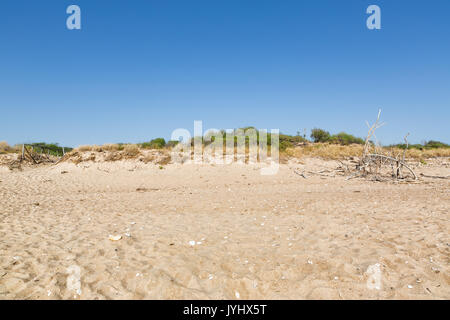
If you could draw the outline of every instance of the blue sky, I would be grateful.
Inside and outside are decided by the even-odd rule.
[[[68,146],[114,142],[142,142],[161,136],[167,139],[175,128],[185,128],[193,132],[193,120],[202,120],[204,128],[233,128],[251,125],[261,128],[279,128],[282,132],[291,134],[316,127],[324,128],[333,133],[345,131],[361,136],[366,134],[366,120],[374,121],[379,107],[383,110],[382,118],[388,124],[377,132],[378,139],[385,144],[400,142],[408,131],[412,142],[434,139],[450,143],[450,0],[421,1],[307,0],[204,0],[162,1],[42,0],[38,1],[4,0],[0,2],[0,140],[6,140],[11,144],[37,141],[56,142]],[[71,4],[80,5],[82,12],[82,30],[69,31],[66,27],[66,8]],[[366,8],[371,4],[380,5],[382,14],[382,30],[366,29]]]

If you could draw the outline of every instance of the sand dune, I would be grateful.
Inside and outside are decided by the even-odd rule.
[[[0,170],[0,299],[382,299],[450,299],[449,180],[423,180],[417,183],[397,184],[314,176],[304,179],[293,173],[293,168],[312,168],[332,166],[337,163],[310,159],[300,163],[283,164],[276,176],[261,176],[256,166],[235,164],[224,166],[200,165],[168,165],[161,169],[156,165],[125,161],[110,163],[64,163],[18,171]],[[423,172],[450,174],[448,167],[430,167]],[[118,241],[108,240],[110,235],[121,235]]]

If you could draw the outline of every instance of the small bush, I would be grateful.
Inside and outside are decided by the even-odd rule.
[[[331,136],[328,141],[331,143],[339,144],[343,145],[358,144],[363,144],[366,142],[361,138],[359,138],[347,133],[343,132]]]
[[[97,146],[83,145],[81,147],[80,145],[77,149],[76,147],[76,151],[83,152],[87,151],[91,151]]]
[[[157,138],[155,139],[154,139],[149,142],[142,143],[140,146],[145,149],[161,149],[165,147],[166,146],[166,142],[164,138]]]
[[[7,142],[3,141],[0,141],[0,153],[4,153],[8,152],[8,151],[10,147]]]
[[[279,137],[279,147],[280,151],[283,151],[287,149],[287,148],[291,148],[299,144],[303,143],[307,141],[306,139],[300,136],[293,136],[282,134],[280,134]]]
[[[133,145],[131,144],[129,145],[125,145],[124,148],[124,154],[128,157],[133,157],[137,156],[140,152],[139,147],[137,145]]]
[[[93,147],[93,151],[101,152],[108,151],[118,151],[123,150],[123,145],[119,144],[105,144],[101,146],[97,146]]]
[[[329,132],[322,129],[316,128],[311,130],[311,139],[315,142],[327,142],[330,138],[330,134]]]
[[[7,142],[3,141],[0,141],[0,154],[8,153],[13,151],[13,148],[9,146]]]
[[[173,147],[177,145],[178,145],[179,141],[173,140],[171,140],[167,142],[166,147],[172,148]]]
[[[425,143],[424,148],[429,149],[446,148],[450,148],[450,145],[444,143],[439,141],[434,141],[432,140]]]

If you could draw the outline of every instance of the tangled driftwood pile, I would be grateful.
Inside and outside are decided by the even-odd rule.
[[[9,160],[6,164],[10,170],[22,170],[22,165],[33,165],[48,164],[55,163],[59,158],[48,154],[40,153],[36,152],[33,148],[23,145],[22,149],[22,153]]]
[[[378,143],[375,134],[376,129],[378,129],[386,123],[380,123],[381,109],[379,111],[376,122],[372,125],[367,124],[369,130],[366,138],[362,156],[351,174],[347,179],[351,179],[357,177],[369,177],[378,180],[386,179],[386,175],[392,179],[410,179],[417,180],[417,176],[413,169],[407,165],[405,158],[409,145],[408,140],[409,132],[404,138],[406,146],[402,154],[392,155],[382,153],[385,152]],[[375,143],[370,139],[375,138]]]
[[[308,174],[330,177],[341,176],[345,176],[347,180],[358,178],[364,178],[375,181],[401,180],[406,181],[416,181],[418,177],[414,170],[406,163],[406,153],[409,145],[407,138],[409,134],[405,136],[406,147],[401,154],[386,154],[386,150],[381,147],[378,142],[375,135],[375,131],[385,124],[380,122],[381,110],[379,110],[378,116],[376,121],[372,126],[367,123],[368,129],[368,133],[365,142],[362,154],[360,158],[353,158],[345,163],[341,160],[339,166],[333,170],[324,170],[317,172],[307,171],[301,172],[293,171],[297,174],[306,179]]]

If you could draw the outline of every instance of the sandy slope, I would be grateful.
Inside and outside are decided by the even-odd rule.
[[[169,165],[162,170],[153,165],[137,165],[131,162],[96,164],[83,162],[77,166],[65,163],[13,172],[0,169],[0,298],[53,299],[210,299],[312,299],[405,298],[450,299],[449,180],[428,180],[415,184],[392,184],[313,176],[304,179],[293,173],[294,164],[284,165],[276,176],[261,176],[255,166],[234,164],[229,166]],[[382,287],[370,289],[371,273],[378,262]],[[314,168],[335,164],[311,160],[305,164]],[[108,235],[121,235],[122,239],[115,242],[108,239]],[[430,172],[450,173],[448,168],[431,169]]]

